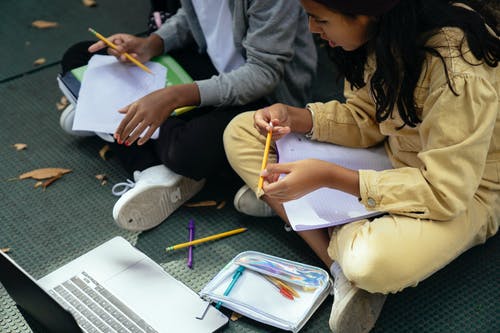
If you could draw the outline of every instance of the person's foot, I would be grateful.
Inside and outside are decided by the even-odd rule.
[[[72,104],[70,103],[62,112],[60,116],[60,125],[63,130],[68,134],[75,136],[79,136],[83,137],[94,136],[95,134],[94,132],[88,131],[77,131],[72,129],[74,120],[76,107]]]
[[[158,225],[162,222],[184,203],[200,191],[204,184],[205,180],[196,181],[192,179],[179,175],[170,170],[165,165],[159,165],[146,169],[142,172],[136,171],[134,174],[135,183],[131,181],[117,184],[113,188],[113,194],[122,196],[113,207],[113,217],[116,223],[122,228],[133,231],[142,231],[150,229]],[[119,187],[131,188],[130,189],[117,193]]]
[[[234,200],[234,206],[236,210],[247,215],[258,217],[268,217],[276,215],[269,205],[264,201],[259,199],[251,189],[246,185],[245,185],[239,189],[235,195]]]
[[[332,332],[337,333],[363,333],[368,332],[373,328],[385,302],[386,295],[377,293],[370,293],[353,285],[345,276],[338,264],[334,262],[331,269],[334,280],[334,300],[329,321],[329,325]]]

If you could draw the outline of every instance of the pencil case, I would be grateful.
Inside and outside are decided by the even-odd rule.
[[[328,272],[320,268],[254,251],[246,251],[239,254],[228,263],[200,292],[200,296],[210,302],[221,302],[221,305],[251,319],[288,331],[297,332],[305,325],[308,320],[327,297],[332,290],[332,281]],[[245,268],[234,283],[228,295],[224,295],[235,276],[235,272],[241,267]],[[293,291],[293,297],[285,297],[279,288],[284,285]],[[277,279],[281,281],[278,285],[271,282]]]

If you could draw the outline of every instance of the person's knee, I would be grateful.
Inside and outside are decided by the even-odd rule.
[[[234,117],[224,130],[223,138],[224,148],[229,161],[231,162],[234,158],[238,156],[239,152],[238,143],[243,142],[242,140],[249,128],[253,128],[253,116],[254,112],[244,112]]]
[[[373,293],[386,293],[399,291],[411,284],[413,268],[409,259],[399,255],[397,249],[389,249],[384,243],[384,239],[365,239],[361,241],[355,240],[347,259],[342,262],[342,270],[347,278],[358,287]]]

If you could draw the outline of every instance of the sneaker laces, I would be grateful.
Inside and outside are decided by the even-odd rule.
[[[112,194],[116,196],[121,196],[131,189],[135,187],[135,182],[129,179],[128,178],[126,182],[124,182],[116,183],[112,188]]]

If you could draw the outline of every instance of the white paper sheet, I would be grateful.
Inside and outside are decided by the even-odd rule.
[[[326,188],[321,188],[300,198],[285,203],[284,207],[292,228],[296,231],[321,228],[342,224],[382,214],[381,212],[367,211],[355,196],[337,190]],[[393,168],[383,146],[366,149],[350,148],[309,140],[302,136],[294,134],[290,134],[277,141],[279,161],[283,163],[311,158],[329,161],[348,168],[357,170],[362,169],[381,170]]]
[[[142,97],[166,86],[167,69],[162,65],[155,62],[149,62],[145,64],[154,74],[149,74],[137,66],[120,63],[114,56],[94,55],[89,61],[87,69],[84,74],[79,94],[73,126],[73,130],[80,130],[107,133],[114,133],[119,124],[125,116],[117,111]],[[160,130],[156,130],[152,138],[157,138]]]

